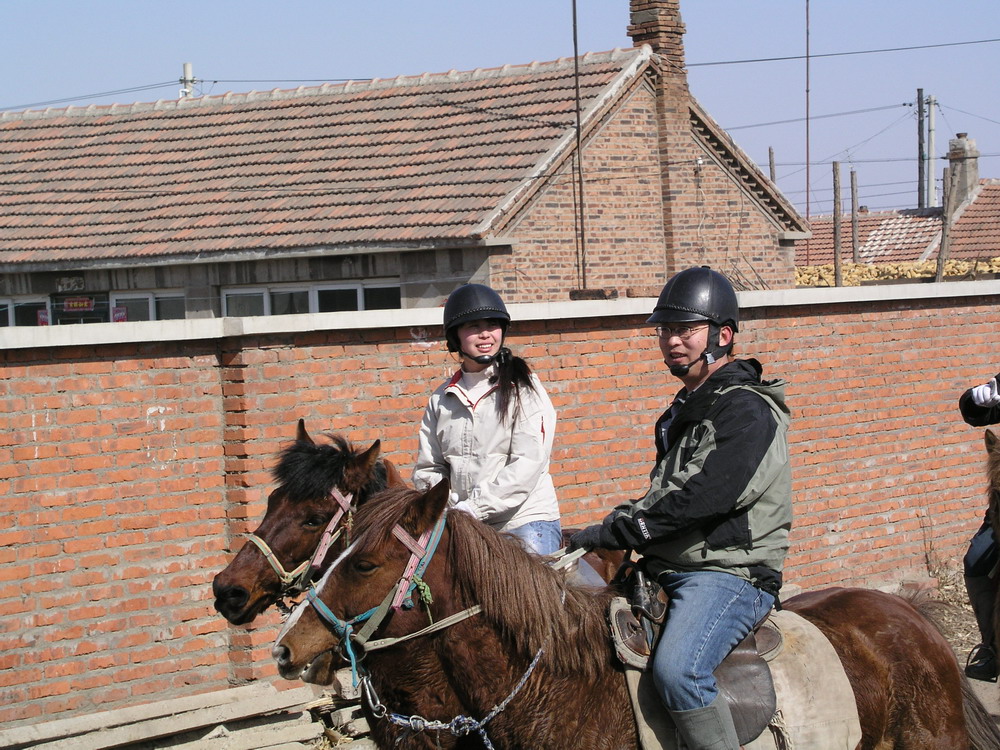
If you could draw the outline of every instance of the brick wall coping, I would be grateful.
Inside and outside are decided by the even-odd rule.
[[[425,308],[234,318],[218,318],[40,327],[0,327],[0,349],[19,349],[190,340],[209,340],[250,335],[290,334],[322,330],[438,326],[441,322],[441,308]],[[746,291],[738,293],[741,308],[800,306],[942,298],[955,299],[963,297],[1000,295],[1000,279],[977,281],[875,285],[869,286]],[[621,298],[612,300],[523,303],[509,305],[512,318],[516,321],[647,315],[655,304],[652,298]]]

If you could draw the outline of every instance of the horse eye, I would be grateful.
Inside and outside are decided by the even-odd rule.
[[[370,561],[361,559],[354,561],[353,566],[357,572],[365,574],[370,573],[375,570],[378,566]]]
[[[308,517],[303,523],[304,526],[312,528],[323,526],[328,522],[329,518],[322,515],[317,514]]]

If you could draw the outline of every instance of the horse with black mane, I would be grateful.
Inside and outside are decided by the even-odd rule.
[[[376,441],[365,451],[356,450],[348,440],[339,434],[323,432],[324,441],[317,442],[306,431],[304,421],[299,419],[295,441],[284,449],[272,473],[279,486],[269,494],[264,519],[234,558],[212,581],[216,609],[232,624],[245,624],[286,596],[293,596],[304,591],[310,580],[321,573],[330,545],[340,550],[341,544],[333,544],[349,526],[354,510],[375,493],[392,486],[403,486],[404,482],[392,462],[380,456],[380,441]]]
[[[398,731],[384,730],[378,746],[388,748],[400,736],[412,747],[463,747],[608,750],[640,746],[625,679],[609,644],[605,613],[613,591],[578,588],[512,540],[461,513],[447,513],[448,487],[444,481],[424,494],[400,487],[385,491],[357,511],[354,539],[287,622],[272,650],[282,676],[326,683],[345,657],[366,674],[360,682],[369,719]],[[1000,734],[962,675],[952,650],[937,628],[910,603],[894,595],[864,589],[829,589],[795,596],[784,604],[823,631],[838,653],[854,692],[862,730],[861,750],[947,750],[1000,746]],[[414,685],[432,686],[415,692]]]

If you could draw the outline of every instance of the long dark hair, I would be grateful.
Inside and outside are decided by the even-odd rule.
[[[513,355],[509,348],[502,346],[496,358],[497,371],[495,375],[490,378],[490,382],[498,384],[497,410],[502,422],[506,422],[510,419],[521,409],[521,389],[526,388],[534,392],[534,385],[531,378],[532,372],[530,367],[524,359]]]

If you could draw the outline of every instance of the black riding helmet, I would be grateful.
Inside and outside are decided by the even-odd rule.
[[[510,316],[502,299],[496,291],[482,284],[470,283],[460,287],[450,294],[444,306],[443,323],[448,349],[452,352],[460,352],[456,329],[464,323],[477,320],[495,320],[499,321],[505,337],[510,320]],[[493,357],[471,358],[476,361],[489,360],[481,364],[487,364]]]
[[[709,323],[708,345],[700,357],[710,364],[729,354],[732,348],[732,343],[724,347],[720,345],[720,328],[728,325],[734,332],[738,331],[739,317],[738,303],[735,291],[726,277],[707,266],[687,268],[674,275],[663,287],[651,316],[647,319],[647,323],[694,323],[704,321]],[[671,366],[671,373],[678,377],[686,376],[692,364]]]
[[[653,311],[647,322],[653,324],[677,322],[693,322],[707,320],[721,327],[727,325],[738,332],[739,312],[736,293],[726,277],[707,266],[687,268],[673,276],[663,287]]]

